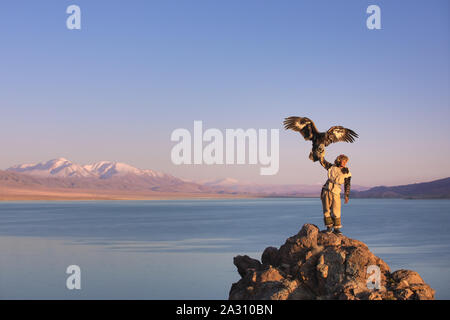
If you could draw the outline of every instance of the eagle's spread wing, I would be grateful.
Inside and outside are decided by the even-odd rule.
[[[353,130],[345,128],[341,126],[333,126],[327,131],[326,136],[326,145],[337,142],[341,141],[345,142],[349,142],[351,143],[355,141],[355,138],[358,138],[358,134],[353,131]]]
[[[319,133],[313,122],[313,121],[306,117],[298,117],[293,116],[285,118],[285,119],[283,123],[286,130],[290,129],[298,132],[301,133],[305,140],[312,140],[314,136],[318,134]]]

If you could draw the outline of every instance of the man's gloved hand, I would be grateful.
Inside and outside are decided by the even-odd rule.
[[[347,204],[349,200],[349,197],[347,196],[345,196],[345,204]]]

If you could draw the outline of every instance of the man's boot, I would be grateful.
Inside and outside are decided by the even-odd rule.
[[[342,234],[341,230],[340,230],[342,226],[341,225],[341,219],[340,217],[338,218],[333,218],[334,229],[334,233],[337,234]]]
[[[327,216],[329,217],[324,217],[324,221],[325,225],[327,228],[326,232],[329,233],[333,232],[332,231],[333,224],[333,220],[332,220],[331,216]]]

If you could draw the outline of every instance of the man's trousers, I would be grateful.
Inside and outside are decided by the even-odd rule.
[[[322,205],[323,205],[324,222],[327,227],[333,227],[333,225],[335,229],[341,228],[341,201],[340,194],[333,193],[328,190],[323,188],[321,194]]]

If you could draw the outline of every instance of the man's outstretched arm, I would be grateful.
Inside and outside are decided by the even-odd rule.
[[[325,160],[323,156],[321,159],[320,157],[320,164],[327,170],[332,167],[332,164]]]

